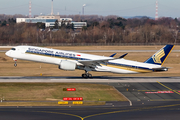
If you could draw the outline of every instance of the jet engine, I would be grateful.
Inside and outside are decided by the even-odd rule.
[[[59,69],[70,71],[74,71],[76,67],[76,63],[70,61],[62,60],[61,61],[59,67]]]

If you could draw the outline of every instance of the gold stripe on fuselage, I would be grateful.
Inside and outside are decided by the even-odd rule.
[[[120,69],[127,70],[141,73],[147,73],[152,72],[152,70],[148,70],[140,68],[126,67],[118,65],[113,65],[109,64],[106,66]]]
[[[114,65],[110,64],[104,65],[100,64],[103,66],[111,67],[120,69],[132,71],[142,73],[147,73],[152,72],[152,70],[148,70],[141,68],[137,68],[139,67],[135,68],[131,67],[126,67],[119,65]],[[51,55],[46,55],[34,53],[25,52],[28,54],[31,54],[36,55],[48,57],[57,58],[67,60],[77,60],[79,59],[67,58],[61,57],[52,55],[50,56]]]

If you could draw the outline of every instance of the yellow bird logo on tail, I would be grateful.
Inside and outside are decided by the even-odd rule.
[[[161,59],[165,54],[164,49],[162,49],[162,50],[153,56],[152,58],[155,63],[160,63],[161,65],[162,61],[161,63]]]

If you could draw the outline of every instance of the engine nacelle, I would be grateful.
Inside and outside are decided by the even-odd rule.
[[[74,71],[76,67],[76,63],[70,61],[62,60],[59,66],[59,69],[71,71]]]

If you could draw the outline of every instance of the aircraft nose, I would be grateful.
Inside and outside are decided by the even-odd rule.
[[[7,56],[10,56],[10,51],[8,51],[4,54]]]

